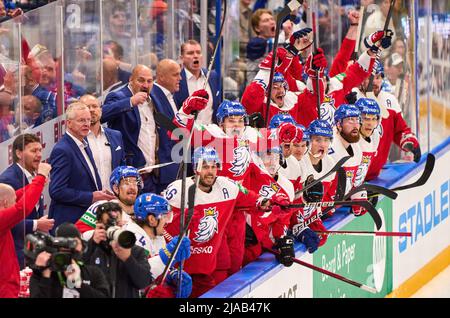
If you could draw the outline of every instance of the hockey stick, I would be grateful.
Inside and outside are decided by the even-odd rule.
[[[367,210],[367,211],[373,219],[378,231],[382,225],[382,221],[380,216],[378,212],[369,201],[365,200],[357,200],[351,201],[327,201],[321,202],[323,201],[316,202],[297,204],[292,204],[287,207],[290,208],[311,208],[326,207],[343,206],[348,206],[357,205],[362,207]]]
[[[176,163],[172,161],[173,162],[169,162],[155,165],[148,166],[138,169],[138,173],[140,174],[144,174],[149,172],[155,169],[167,166]]]
[[[342,167],[340,167],[337,172],[337,185],[336,194],[334,199],[337,201],[340,201],[344,199],[346,187],[347,179],[345,169]]]
[[[319,178],[315,180],[306,186],[299,190],[295,192],[295,194],[296,196],[310,188],[323,180],[333,173],[337,171],[347,160],[351,158],[351,156],[347,156],[342,158],[328,171],[328,172]]]
[[[281,24],[285,17],[289,15],[291,11],[298,9],[303,1],[300,2],[296,0],[291,0],[282,10],[277,16],[276,21],[276,25],[275,36],[273,45],[272,50],[272,57],[269,81],[267,89],[267,96],[266,111],[264,121],[264,127],[267,127],[271,100],[271,93],[272,89],[273,77],[275,72],[276,54],[278,44],[278,40],[279,34],[281,30]]]
[[[386,196],[394,200],[397,198],[398,194],[392,190],[389,189],[384,187],[372,184],[366,183],[354,188],[348,193],[344,196],[344,200],[346,200],[356,193],[363,191],[369,191]]]
[[[313,45],[314,43],[313,49],[314,47],[314,53],[311,57],[311,63],[313,63],[314,54],[317,54],[318,50],[318,44],[319,40],[317,23],[316,18],[316,14],[318,14],[318,10],[317,1],[313,1],[314,5],[314,11],[313,9],[311,13],[312,15],[312,26],[314,38]],[[319,70],[317,70],[316,73],[316,79],[315,83],[317,96],[317,115],[319,120],[321,119],[320,108],[321,103],[320,100],[320,85]]]
[[[361,41],[361,37],[364,33],[364,30],[368,15],[373,12],[378,8],[379,10],[379,6],[376,4],[369,4],[366,9],[366,6],[361,5],[359,13],[359,18],[355,48],[353,53],[351,59],[356,61],[357,59],[358,54]]]
[[[394,199],[399,195],[394,191],[399,191],[413,188],[421,186],[425,184],[428,180],[434,168],[435,162],[435,157],[432,153],[428,153],[424,169],[422,175],[414,182],[407,185],[400,186],[392,189],[388,189],[370,184],[364,184],[360,187],[364,186],[367,188],[356,191],[358,188],[353,189],[351,194],[367,189],[368,190],[375,193],[370,196],[371,197],[382,195],[387,196]],[[387,194],[389,193],[395,193],[395,198]]]
[[[339,280],[357,287],[369,292],[373,293],[377,293],[376,289],[374,288],[357,282],[340,275],[324,269],[308,263],[300,260],[296,258],[292,258],[293,262],[319,272],[326,275],[330,276]],[[264,251],[266,251],[274,255],[279,255],[280,253],[271,249],[264,247],[263,246]]]
[[[390,21],[392,16],[394,4],[395,4],[395,0],[391,0],[389,9],[384,26],[383,30],[385,33],[386,35],[386,32],[388,29]],[[373,90],[373,86],[374,74],[372,71],[372,73],[370,76],[370,77],[367,89],[366,88],[366,93],[374,91]],[[378,51],[377,58],[378,60],[378,54],[379,56],[380,51]]]
[[[396,236],[407,237],[411,237],[413,233],[409,232],[392,232],[372,231],[316,231],[314,232],[318,234],[331,235],[345,235],[366,236],[386,236],[391,237]]]

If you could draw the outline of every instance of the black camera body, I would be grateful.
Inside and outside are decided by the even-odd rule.
[[[133,232],[121,229],[121,227],[117,225],[117,219],[109,212],[114,211],[121,211],[120,206],[116,203],[112,202],[108,202],[101,205],[97,208],[97,221],[102,222],[103,224],[102,216],[104,213],[108,213],[108,219],[105,226],[107,241],[104,247],[109,247],[109,242],[115,241],[123,248],[130,248],[134,246],[136,241],[136,238]]]
[[[72,259],[75,258],[75,254],[77,254],[76,249],[78,242],[75,238],[57,237],[53,237],[47,233],[39,232],[33,232],[35,233],[25,235],[25,244],[24,253],[30,266],[35,267],[34,263],[37,257],[41,252],[45,251],[52,254],[49,264],[50,271],[62,272],[66,270],[68,266],[72,263]],[[69,251],[60,251],[61,247],[66,249]]]

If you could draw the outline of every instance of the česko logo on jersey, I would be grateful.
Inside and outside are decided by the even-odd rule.
[[[323,101],[321,105],[320,106],[320,119],[325,120],[330,123],[332,127],[334,123],[334,114],[335,110],[334,103],[334,99],[330,98],[329,96],[325,96]]]
[[[195,231],[196,237],[193,239],[197,242],[201,243],[208,242],[212,238],[215,233],[218,233],[218,219],[219,213],[216,209],[216,207],[211,207],[213,208],[204,209],[204,217],[200,220],[197,233]]]
[[[270,198],[279,191],[280,188],[278,184],[274,183],[269,184],[271,185],[263,185],[260,190],[259,193],[259,195],[265,198]]]
[[[234,176],[240,176],[244,174],[244,173],[247,169],[250,163],[250,153],[248,150],[248,141],[246,140],[239,140],[238,142],[239,146],[234,149],[233,152],[233,160],[231,163],[231,168],[228,170],[234,174]]]

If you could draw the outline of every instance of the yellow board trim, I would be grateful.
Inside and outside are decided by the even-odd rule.
[[[433,120],[440,121],[442,122],[443,126],[448,127],[450,127],[450,111],[448,107],[444,104],[430,97],[431,114],[433,118]],[[419,113],[421,117],[426,117],[427,115],[427,103],[426,99],[422,98],[421,97],[419,104]]]
[[[437,275],[449,265],[450,265],[450,245],[441,252],[411,277],[402,284],[395,290],[386,296],[386,298],[406,298],[410,297],[433,278]]]

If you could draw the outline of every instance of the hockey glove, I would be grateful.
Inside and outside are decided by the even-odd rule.
[[[276,255],[276,259],[282,264],[287,267],[291,266],[293,263],[293,259],[295,256],[294,245],[294,241],[292,237],[288,236],[283,236],[285,237],[279,238],[277,239],[275,243],[274,248],[280,253]]]
[[[306,202],[318,202],[322,200],[323,196],[323,186],[322,182],[318,182],[318,183],[303,192],[303,197]],[[314,182],[314,178],[311,174],[307,179],[304,184],[305,187]]]
[[[322,49],[318,47],[317,52],[317,53],[309,55],[307,60],[305,64],[305,72],[308,76],[312,78],[316,78],[317,74],[317,70],[319,74],[318,75],[321,79],[324,75],[325,68],[328,66],[327,61],[324,53]]]
[[[365,46],[373,52],[378,52],[379,48],[380,47],[376,44],[380,41],[380,46],[384,49],[390,47],[392,39],[393,33],[390,29],[385,32],[381,30],[379,31],[374,32],[365,38],[364,41]]]
[[[291,143],[294,139],[299,137],[301,139],[303,136],[303,131],[298,131],[296,126],[291,123],[285,123],[281,124],[278,130],[278,135],[280,143]],[[297,136],[298,133],[302,134],[300,135],[302,136]]]
[[[409,134],[404,135],[400,143],[400,146],[402,150],[408,152],[412,152],[414,155],[414,160],[415,162],[419,162],[421,157],[421,151],[419,143],[416,137],[416,136],[411,133]]]
[[[180,292],[180,297],[178,298],[188,298],[190,295],[192,291],[192,279],[190,275],[184,271],[182,271],[182,278]],[[171,271],[167,277],[167,282],[168,284],[174,286],[177,290],[179,281],[178,280],[179,271],[176,269]]]
[[[318,235],[313,231],[310,228],[306,227],[299,231],[294,228],[300,225],[303,227],[303,224],[299,224],[294,226],[293,233],[296,233],[295,236],[298,241],[304,244],[309,253],[311,253],[315,252],[318,248],[320,241],[320,239]]]
[[[309,38],[309,33],[311,33],[312,29],[307,27],[297,31],[292,34],[289,39],[289,43],[285,43],[285,49],[289,52],[294,55],[294,56],[299,54],[299,52],[305,49],[311,45],[312,43]]]
[[[353,92],[351,92],[346,95],[345,94],[345,98],[348,104],[352,104],[353,105],[356,103],[357,99],[357,93],[352,91]]]
[[[177,253],[174,260],[173,265],[186,259],[190,257],[190,242],[189,238],[185,236],[183,238]],[[179,237],[175,236],[166,246],[165,248],[161,248],[159,252],[160,257],[162,261],[166,266],[177,244]]]
[[[209,98],[209,96],[206,90],[201,89],[196,91],[189,97],[183,102],[182,107],[184,113],[188,115],[194,114],[194,112],[198,112],[206,108]]]
[[[264,118],[263,118],[261,113],[257,112],[254,113],[249,115],[248,118],[248,125],[254,128],[264,128]]]

